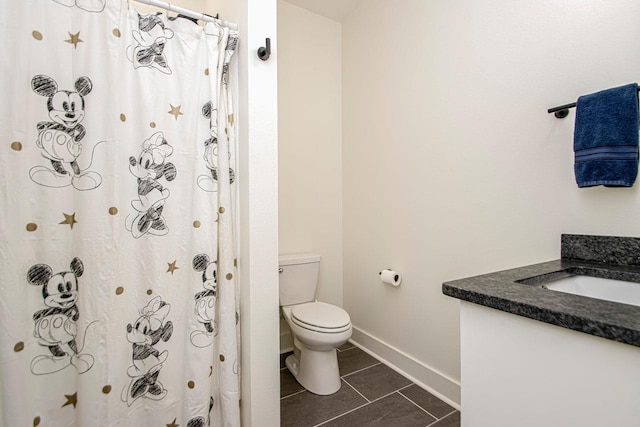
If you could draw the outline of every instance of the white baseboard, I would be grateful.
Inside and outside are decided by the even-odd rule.
[[[353,333],[350,341],[355,345],[409,379],[442,400],[459,410],[461,409],[460,402],[461,388],[459,382],[430,367],[383,341],[360,329],[353,327]]]

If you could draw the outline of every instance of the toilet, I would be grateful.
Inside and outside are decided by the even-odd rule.
[[[295,352],[284,361],[288,369],[302,386],[310,392],[320,395],[328,395],[337,392],[341,386],[337,358],[336,348],[345,343],[352,336],[352,326],[348,313],[341,308],[334,305],[316,301],[315,297],[321,256],[316,254],[292,254],[279,256],[279,299],[283,314],[291,330]]]

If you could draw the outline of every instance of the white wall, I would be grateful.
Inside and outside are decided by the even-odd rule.
[[[280,426],[278,334],[278,204],[277,89],[277,64],[278,58],[277,21],[277,0],[226,0],[220,11],[223,19],[236,21],[240,26],[240,38],[238,49],[239,83],[239,171],[238,181],[240,192],[240,253],[239,264],[241,287],[242,400],[241,405],[242,425],[247,427],[256,426]],[[268,61],[262,61],[257,56],[256,51],[264,45],[267,37],[271,39],[272,55]]]
[[[558,258],[560,236],[562,232],[634,236],[640,235],[640,203],[637,186],[631,189],[596,188],[578,189],[573,179],[572,138],[575,111],[561,121],[546,113],[547,108],[575,101],[579,95],[634,81],[640,77],[640,3],[634,0],[602,1],[567,0],[560,2],[537,0],[506,1],[488,0],[403,0],[368,0],[343,23],[343,180],[344,304],[358,333],[393,347],[446,379],[460,382],[459,302],[441,294],[442,281]],[[381,286],[377,272],[388,266],[404,274],[400,288]],[[459,401],[455,392],[443,391],[450,400]]]
[[[341,26],[338,22],[325,18],[283,1],[278,1],[279,54],[278,58],[279,114],[279,253],[311,252],[321,254],[320,275],[317,298],[323,301],[342,306],[342,149]],[[288,328],[282,320],[281,351],[291,347]]]

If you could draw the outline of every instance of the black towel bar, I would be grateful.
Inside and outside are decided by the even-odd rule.
[[[568,116],[570,107],[571,108],[575,108],[577,104],[575,103],[576,102],[568,104],[551,108],[548,109],[548,113],[556,113],[554,114],[556,118],[564,118]],[[639,93],[640,91],[640,86],[638,89]]]

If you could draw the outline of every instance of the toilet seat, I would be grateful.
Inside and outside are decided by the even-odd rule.
[[[333,305],[321,302],[311,302],[294,306],[291,312],[291,319],[293,323],[302,328],[313,331],[323,333],[343,333],[351,328],[350,318],[347,312],[341,308]]]

